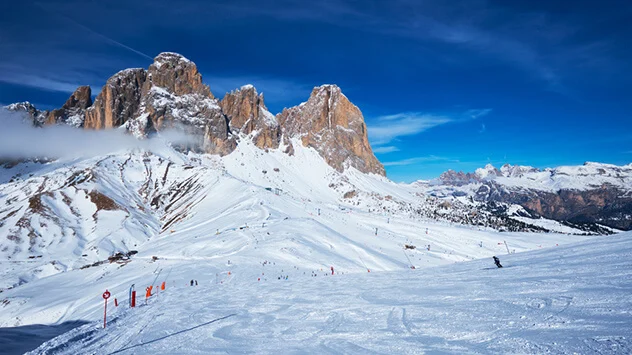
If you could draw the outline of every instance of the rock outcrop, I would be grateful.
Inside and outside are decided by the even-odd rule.
[[[195,64],[181,55],[173,53],[161,53],[149,67],[147,79],[142,90],[142,104],[138,117],[143,124],[147,119],[149,123],[144,125],[150,129],[142,133],[147,134],[154,130],[158,131],[173,128],[177,128],[184,131],[193,138],[193,142],[185,148],[201,152],[224,155],[228,154],[236,148],[236,142],[230,133],[227,119],[220,108],[218,100],[213,96],[208,86],[204,84]]]
[[[89,86],[81,86],[75,90],[75,91],[60,109],[52,110],[47,116],[45,124],[65,124],[76,127],[81,127],[83,126],[86,114],[86,110],[92,105],[91,90]]]
[[[29,101],[10,104],[3,108],[11,112],[21,113],[24,114],[24,119],[31,122],[34,126],[39,127],[45,124],[48,115],[48,111],[40,111],[33,105]]]
[[[224,96],[220,103],[222,110],[229,120],[230,129],[237,133],[242,133],[246,135],[252,135],[252,139],[256,146],[262,149],[275,148],[279,147],[281,136],[281,129],[274,115],[270,113],[264,103],[263,94],[258,94],[255,88],[251,85],[246,85],[237,90],[232,91]]]
[[[87,109],[92,105],[91,90],[89,86],[81,86],[75,90],[61,108],[50,111],[41,111],[37,109],[33,105],[28,102],[17,103],[6,106],[9,111],[20,112],[24,112],[28,118],[36,127],[40,127],[44,125],[61,124],[69,125],[75,127],[83,127],[84,122],[86,115]]]
[[[224,155],[234,150],[236,144],[229,131],[227,119],[207,85],[202,82],[202,77],[194,63],[179,54],[166,52],[158,55],[148,69],[129,69],[121,71],[110,78],[97,97],[93,106],[88,110],[84,127],[88,129],[101,129],[119,127],[124,127],[137,138],[144,138],[162,130],[176,128],[185,132],[191,137],[191,142],[178,148]]]
[[[313,148],[324,158],[327,163],[339,171],[352,167],[362,172],[385,175],[384,167],[375,157],[369,144],[366,125],[362,114],[335,85],[325,85],[314,88],[307,102],[283,111],[275,117],[265,106],[263,96],[250,84],[229,93],[220,101],[215,98],[193,62],[176,53],[165,52],[158,55],[147,70],[140,68],[123,70],[110,77],[92,103],[90,88],[86,86],[78,88],[61,108],[51,111],[39,111],[28,103],[12,105],[14,111],[25,111],[35,126],[51,124],[64,124],[96,130],[100,129],[123,128],[138,138],[142,139],[161,131],[176,128],[187,133],[191,138],[191,142],[177,148],[214,154],[227,155],[235,149],[239,135],[247,136],[261,149],[283,149],[289,156],[294,154],[293,138],[299,138],[304,146]]]
[[[284,135],[300,138],[304,146],[314,148],[326,161],[330,165],[340,172],[348,167],[353,167],[364,173],[386,174],[383,166],[374,155],[368,140],[367,129],[362,114],[358,108],[352,104],[336,85],[325,85],[314,88],[307,102],[285,110],[277,115],[277,120],[282,128]]]
[[[84,128],[89,129],[103,129],[119,127],[136,116],[140,107],[141,93],[147,75],[144,69],[138,68],[122,70],[109,78],[94,101],[94,105],[87,110],[84,124]]]
[[[163,52],[158,55],[148,69],[148,76],[152,86],[159,87],[164,89],[177,96],[195,94],[214,99],[209,87],[202,82],[202,77],[194,63],[180,54],[169,52]],[[144,89],[147,91],[148,87]]]

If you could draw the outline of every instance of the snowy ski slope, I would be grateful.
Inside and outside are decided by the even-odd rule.
[[[241,266],[234,266],[234,278],[223,274],[220,284],[209,278],[211,264],[191,262],[175,275],[167,290],[136,310],[120,307],[111,315],[111,323],[105,331],[98,318],[42,345],[33,354],[71,354],[84,353],[105,354],[160,353],[183,354],[247,353],[266,354],[279,353],[358,354],[391,353],[414,354],[427,353],[494,353],[629,354],[632,350],[632,297],[632,232],[544,250],[500,256],[505,268],[496,269],[491,258],[425,269],[323,276],[327,271],[319,272],[317,277],[299,277],[303,268],[286,270],[289,280],[277,280],[273,272],[265,282],[253,282],[243,275]],[[191,274],[201,279],[198,287],[185,286]],[[99,304],[98,296],[94,295],[93,302]],[[171,263],[163,262],[163,269]]]
[[[107,156],[39,165],[27,164],[3,172],[0,193],[1,217],[6,219],[0,230],[3,235],[15,232],[10,227],[29,213],[30,197],[35,191],[41,195],[40,212],[15,240],[1,244],[0,327],[15,329],[33,324],[58,325],[77,320],[98,321],[102,314],[101,294],[106,288],[124,305],[130,285],[135,284],[141,304],[145,287],[166,280],[167,292],[151,299],[148,305],[124,314],[124,306],[114,310],[115,325],[109,332],[93,331],[97,323],[89,324],[44,347],[48,353],[106,353],[166,335],[235,313],[215,326],[197,328],[198,348],[176,339],[131,349],[126,353],[145,353],[159,349],[185,353],[234,352],[269,353],[282,348],[286,352],[364,353],[373,352],[418,353],[423,350],[460,351],[465,350],[482,351],[501,334],[491,330],[494,324],[501,329],[509,325],[484,322],[473,316],[490,314],[496,301],[508,295],[503,288],[534,288],[534,297],[522,299],[526,317],[536,316],[528,305],[543,296],[542,309],[558,303],[530,277],[529,270],[545,278],[555,278],[554,272],[547,274],[527,255],[572,255],[574,249],[561,249],[564,244],[585,240],[599,246],[607,239],[559,234],[505,233],[424,219],[393,207],[408,205],[424,208],[415,186],[397,184],[379,176],[362,174],[352,169],[340,173],[328,166],[316,152],[295,142],[295,157],[282,153],[284,147],[266,153],[243,139],[236,151],[225,157],[178,153],[167,148],[158,152],[122,152]],[[507,255],[506,241],[512,255],[506,260],[521,267],[502,269],[501,276],[477,277],[490,273],[491,255]],[[131,250],[139,251],[128,263],[106,263],[82,269],[111,255]],[[491,351],[541,352],[528,344],[509,343]],[[111,204],[96,203],[88,196],[95,191],[110,198]],[[627,248],[628,233],[612,239]],[[470,304],[477,289],[485,302]],[[550,254],[518,254],[548,248]],[[192,279],[198,280],[199,288],[184,287]],[[20,168],[23,179],[9,181]],[[448,307],[454,301],[460,304],[455,314]],[[489,286],[500,296],[486,295]],[[349,191],[356,191],[353,198],[342,198]],[[127,328],[139,335],[128,339]],[[333,265],[336,275],[325,276]],[[415,245],[415,250],[404,250],[404,245]],[[468,311],[468,305],[485,307]],[[626,338],[618,341],[629,349]],[[30,238],[29,230],[42,238]],[[595,275],[601,263],[589,271]],[[527,323],[511,319],[521,326]]]

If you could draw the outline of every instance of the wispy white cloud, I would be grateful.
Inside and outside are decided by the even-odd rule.
[[[14,45],[0,43],[0,51],[5,49],[5,45],[12,49],[12,55],[0,57],[0,82],[39,89],[54,92],[61,92],[72,93],[78,86],[87,85],[91,87],[93,94],[97,94],[109,76],[124,68],[131,66],[126,63],[126,58],[114,55],[104,56],[95,56],[86,52],[69,50],[59,47],[58,42],[52,40],[50,44],[36,48],[29,48],[26,44]],[[46,56],[41,56],[39,51],[46,52]]]
[[[399,160],[393,161],[384,162],[383,165],[386,166],[404,166],[413,165],[421,163],[438,162],[458,162],[458,160],[430,155],[431,156],[416,157]]]
[[[427,114],[416,112],[408,112],[379,117],[376,122],[368,127],[369,136],[373,144],[378,145],[386,144],[399,137],[416,135],[431,128],[453,121],[450,117],[441,115]]]
[[[616,73],[624,62],[608,53],[617,45],[612,40],[602,38],[578,40],[577,33],[586,29],[587,25],[597,26],[608,17],[618,21],[620,14],[632,11],[628,8],[618,6],[616,11],[607,10],[599,11],[599,22],[586,17],[581,11],[570,10],[566,15],[552,14],[546,10],[516,11],[510,6],[499,6],[486,1],[457,0],[449,2],[437,0],[395,0],[383,3],[373,2],[368,7],[365,2],[347,1],[278,1],[265,6],[235,0],[225,4],[218,4],[223,13],[229,13],[237,17],[252,17],[265,16],[278,20],[299,22],[310,21],[326,23],[386,35],[404,37],[423,42],[437,42],[512,66],[545,83],[547,89],[568,95],[570,90],[566,86],[569,77],[580,75],[584,80],[586,69],[598,75]],[[451,62],[471,61],[471,56],[440,56]]]
[[[469,117],[472,119],[477,119],[481,117],[485,116],[491,113],[493,109],[486,108],[488,109],[473,109],[467,110],[464,114],[465,117]]]
[[[168,147],[167,142],[178,144],[190,144],[195,142],[195,138],[187,135],[176,129],[162,132],[158,136],[148,139],[139,140],[119,129],[101,130],[85,130],[63,125],[55,125],[42,128],[36,128],[24,118],[24,114],[0,109],[0,124],[3,128],[0,132],[0,159],[16,159],[40,157],[59,158],[90,157],[97,156],[128,149],[141,149],[151,151],[158,154],[172,154],[172,150]]]
[[[478,132],[482,134],[483,133],[486,131],[486,126],[483,122],[481,125],[481,127]]]
[[[90,85],[94,90],[95,86],[89,84],[81,81],[71,82],[46,75],[29,74],[23,71],[19,71],[5,70],[6,67],[0,64],[0,82],[3,82],[11,84],[36,88],[49,91],[72,93],[78,86],[85,85]]]
[[[377,147],[373,149],[374,154],[375,153],[379,153],[383,154],[400,151],[400,150],[398,147],[394,146],[380,146],[382,147]]]
[[[463,122],[477,119],[489,114],[492,110],[490,109],[471,109],[464,112],[448,114],[439,114],[416,112],[408,112],[382,116],[373,119],[368,128],[369,137],[373,145],[378,146],[387,144],[395,140],[400,137],[413,136],[435,127],[453,122]]]

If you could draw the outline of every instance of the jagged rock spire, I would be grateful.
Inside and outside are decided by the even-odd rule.
[[[322,85],[313,89],[308,101],[294,107],[282,111],[277,117],[284,133],[290,137],[299,137],[303,145],[316,149],[330,165],[340,171],[348,167],[353,167],[363,172],[385,175],[384,167],[375,156],[368,141],[367,128],[361,112],[356,106],[351,103],[338,86],[334,85]]]
[[[236,137],[238,133],[248,135],[260,149],[277,149],[282,139],[288,154],[294,151],[290,138],[299,138],[304,146],[312,147],[320,153],[327,163],[339,171],[353,167],[363,172],[385,175],[384,167],[375,157],[368,141],[366,124],[360,110],[352,104],[336,85],[324,85],[314,88],[308,100],[298,106],[286,109],[275,117],[266,109],[263,96],[250,84],[229,93],[220,101],[215,98],[193,62],[178,53],[164,52],[157,56],[147,70],[140,68],[123,70],[110,77],[92,104],[90,88],[86,86],[78,88],[60,109],[49,112],[40,112],[31,105],[13,105],[17,109],[23,109],[31,116],[35,125],[52,124],[67,124],[88,129],[105,129],[122,127],[139,138],[176,126],[194,137],[192,145],[183,148],[208,153],[225,155],[230,153],[236,148]]]
[[[251,85],[245,85],[238,89],[226,94],[220,103],[221,108],[229,120],[231,130],[248,135],[252,134],[255,145],[262,149],[274,148],[278,148],[281,135],[281,129],[275,117],[269,112],[264,103],[264,98],[262,93],[258,94],[256,88]]]

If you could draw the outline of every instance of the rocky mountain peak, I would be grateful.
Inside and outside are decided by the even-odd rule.
[[[281,129],[275,117],[269,112],[264,103],[263,94],[258,94],[256,88],[251,85],[245,85],[238,89],[226,94],[220,102],[220,106],[228,119],[231,130],[248,135],[252,134],[255,145],[263,149],[278,147],[281,135]]]
[[[262,110],[268,111],[264,103],[263,94],[258,94],[256,88],[251,85],[246,85],[238,89],[226,94],[220,102],[223,111],[229,119],[231,128],[241,131],[247,134],[251,132],[255,122],[259,117]],[[270,123],[276,123],[275,119]]]
[[[226,155],[234,150],[239,136],[248,136],[260,149],[278,148],[282,139],[286,154],[293,154],[292,138],[300,138],[302,145],[316,149],[327,163],[339,171],[352,167],[362,172],[385,175],[384,167],[375,157],[368,142],[367,129],[361,111],[349,101],[338,86],[329,84],[315,87],[306,102],[283,111],[275,117],[268,110],[264,102],[264,96],[251,85],[246,85],[229,93],[220,101],[213,96],[208,86],[204,83],[195,63],[179,54],[170,52],[158,54],[147,70],[140,68],[122,70],[109,78],[93,103],[90,88],[86,86],[78,88],[60,109],[50,111],[39,111],[31,105],[13,106],[28,113],[34,125],[53,124],[66,124],[87,129],[105,129],[122,127],[138,138],[143,138],[155,132],[176,127],[194,137],[192,145],[181,148],[214,154]]]
[[[327,94],[331,95],[333,94],[338,95],[342,94],[341,88],[334,84],[324,84],[313,88],[312,93],[311,91],[310,98],[316,96],[320,94]]]
[[[169,52],[164,52],[157,55],[148,70],[148,81],[151,85],[163,88],[176,95],[182,95],[195,93],[203,95],[207,97],[214,98],[208,86],[202,83],[202,77],[194,63],[180,54]]]
[[[337,85],[324,85],[314,88],[308,100],[300,105],[287,109],[276,116],[283,130],[290,137],[297,137],[301,139],[303,145],[316,149],[332,167],[340,171],[352,166],[362,172],[386,175],[383,166],[374,155],[368,141],[367,131],[363,116],[359,108],[352,104]]]
[[[89,86],[81,86],[74,91],[61,108],[50,111],[39,111],[35,106],[28,102],[17,103],[6,106],[5,109],[11,111],[24,112],[32,122],[34,126],[38,126],[53,124],[65,124],[76,127],[83,127],[87,109],[92,105],[91,90]]]
[[[20,113],[24,113],[24,119],[30,122],[35,126],[40,126],[44,124],[49,111],[39,111],[34,105],[27,101],[23,101],[25,102],[21,102],[10,104],[3,108],[12,112]]]
[[[84,110],[91,106],[92,104],[91,90],[90,86],[79,86],[73,93],[61,108],[68,109],[72,109],[76,108]]]
[[[99,94],[96,98],[92,107],[87,110],[84,125],[85,129],[101,129],[119,127],[136,116],[140,107],[141,92],[147,76],[147,72],[141,68],[129,69],[120,71],[109,78]]]
[[[86,115],[86,110],[92,105],[91,88],[88,86],[81,86],[74,91],[61,108],[53,110],[47,115],[46,124],[66,124],[77,127],[83,127]]]
[[[18,102],[7,105],[3,107],[5,109],[12,112],[24,112],[30,115],[35,115],[39,112],[35,106],[29,102],[27,101],[23,101],[25,102]]]
[[[147,71],[147,76],[140,93],[140,107],[134,119],[126,123],[125,127],[136,136],[143,137],[156,131],[177,128],[187,133],[192,139],[192,143],[181,149],[224,155],[234,151],[236,143],[230,133],[227,119],[220,107],[218,101],[212,94],[208,86],[203,83],[202,77],[194,63],[180,54],[166,52],[158,55]]]
[[[476,175],[481,178],[493,178],[498,176],[502,176],[502,175],[501,171],[496,168],[491,164],[486,164],[484,168],[479,168],[475,170]]]

